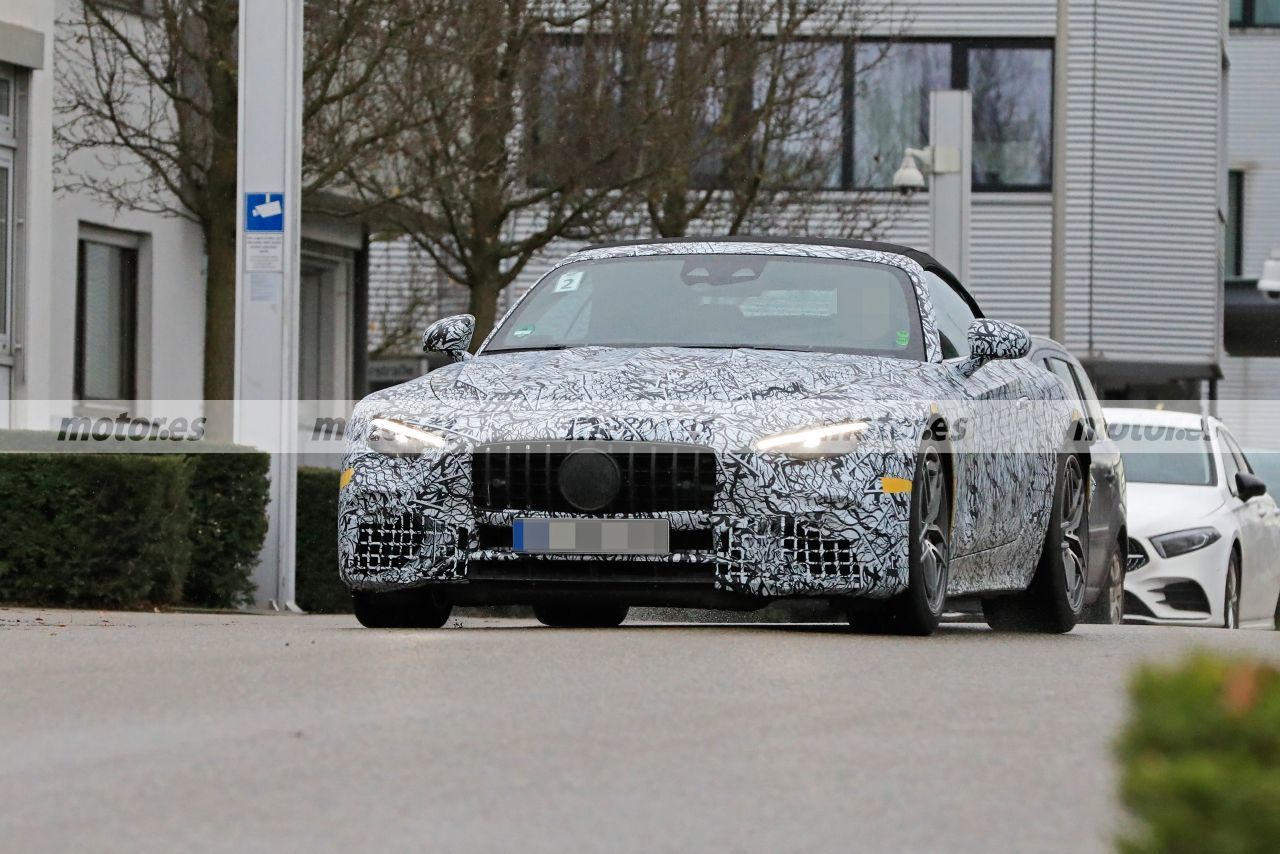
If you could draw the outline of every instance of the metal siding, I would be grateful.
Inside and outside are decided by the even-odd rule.
[[[1202,363],[1217,360],[1220,299],[1217,220],[1219,87],[1221,80],[1220,6],[1203,0],[1109,0],[1096,6],[1096,79],[1091,198],[1093,205],[1092,229],[1093,301],[1091,327],[1095,353],[1118,360]]]
[[[904,9],[910,17],[910,37],[1053,37],[1055,33],[1056,0],[981,0],[977,2],[958,2],[954,0],[915,0],[900,5],[894,16],[900,18]]]
[[[1275,86],[1280,77],[1280,30],[1232,30],[1228,50],[1230,56],[1228,130],[1229,161],[1231,168],[1245,170],[1243,225],[1243,274],[1250,279],[1260,277],[1263,263],[1272,249],[1280,249],[1280,90]],[[1219,383],[1220,413],[1245,445],[1280,449],[1276,428],[1280,421],[1280,358],[1223,358],[1224,379]]]

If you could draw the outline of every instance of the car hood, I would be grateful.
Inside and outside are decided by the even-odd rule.
[[[1203,525],[1209,517],[1226,502],[1220,488],[1216,486],[1197,486],[1145,483],[1129,481],[1127,485],[1127,517],[1130,533],[1144,538]]]
[[[604,401],[613,400],[732,401],[835,397],[900,398],[918,396],[930,371],[941,366],[904,359],[821,353],[736,349],[647,348],[641,349],[588,347],[554,351],[495,353],[444,367],[397,389],[415,396],[426,392],[439,401]]]
[[[415,380],[369,396],[357,409],[355,422],[391,412],[425,426],[439,427],[475,442],[540,437],[587,438],[635,438],[697,442],[730,449],[772,432],[851,418],[875,419],[893,433],[900,429],[918,439],[915,425],[927,412],[927,400],[958,395],[958,376],[947,366],[904,359],[787,351],[669,348],[632,349],[591,347],[554,351],[491,354],[446,366]]]

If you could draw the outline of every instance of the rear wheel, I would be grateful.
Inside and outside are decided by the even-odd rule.
[[[1103,583],[1103,587],[1097,599],[1087,612],[1085,619],[1086,623],[1115,625],[1123,623],[1123,583],[1124,567],[1118,547],[1112,554],[1109,560],[1107,576]]]
[[[420,589],[411,589],[384,592],[352,591],[353,610],[358,621],[367,628],[441,628],[447,621],[451,611],[451,605],[438,603],[429,591]]]
[[[620,626],[624,621],[629,611],[629,606],[610,603],[585,601],[587,602],[562,602],[534,605],[534,614],[538,621],[549,627],[584,628],[604,628]]]
[[[950,547],[950,506],[948,481],[941,448],[932,442],[925,445],[918,456],[916,472],[912,486],[909,551],[909,574],[907,590],[888,602],[882,609],[870,614],[851,608],[848,619],[856,627],[897,634],[930,635],[936,630],[945,605],[949,571]]]
[[[1224,596],[1224,629],[1239,629],[1241,559],[1238,551],[1233,549],[1229,563]]]
[[[1088,529],[1085,475],[1080,458],[1074,455],[1060,455],[1051,516],[1042,553],[1030,586],[1020,594],[984,600],[984,611],[988,624],[996,630],[1031,631],[1062,633],[1070,631],[1082,616],[1087,580],[1087,553],[1085,545]]]

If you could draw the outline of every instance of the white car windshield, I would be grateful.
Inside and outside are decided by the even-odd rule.
[[[915,290],[905,271],[892,265],[870,262],[768,255],[707,254],[703,255],[659,255],[576,262],[561,267],[541,280],[497,331],[484,353],[554,349],[589,346],[642,347],[748,348],[866,354],[923,360],[925,351]]]
[[[1108,426],[1108,433],[1118,444],[1122,455],[1126,479],[1131,482],[1199,486],[1213,486],[1216,481],[1209,440],[1200,428],[1183,428],[1166,425],[1148,425],[1117,423],[1113,420]]]

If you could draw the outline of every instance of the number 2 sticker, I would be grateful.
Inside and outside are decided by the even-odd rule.
[[[553,293],[560,293],[576,291],[580,284],[583,277],[583,271],[575,271],[563,274],[560,278],[553,289]]]

